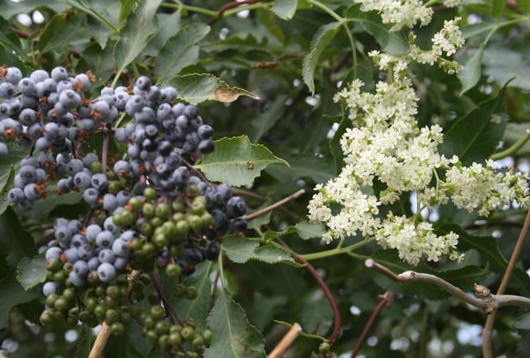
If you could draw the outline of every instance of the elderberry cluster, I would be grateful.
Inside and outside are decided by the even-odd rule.
[[[227,232],[242,233],[248,228],[244,216],[247,210],[246,201],[234,194],[228,185],[210,183],[192,165],[197,158],[214,150],[213,128],[204,122],[196,106],[175,102],[177,91],[172,87],[159,88],[144,76],[138,78],[132,87],[103,87],[95,99],[89,99],[95,78],[91,73],[69,76],[66,69],[57,66],[50,72],[35,70],[26,78],[18,68],[5,66],[0,69],[0,160],[9,155],[10,148],[17,144],[28,148],[28,156],[17,166],[12,188],[7,193],[8,200],[23,209],[30,209],[36,201],[51,195],[68,195],[77,191],[88,208],[87,217],[76,219],[58,218],[48,234],[51,239],[43,250],[47,265],[47,281],[43,287],[47,307],[40,317],[43,324],[62,319],[74,324],[79,320],[92,326],[106,322],[117,335],[123,332],[127,323],[135,318],[143,327],[144,334],[158,349],[184,355],[185,347],[201,350],[211,340],[211,331],[195,332],[193,322],[178,322],[160,306],[161,292],[152,284],[160,273],[177,281],[175,296],[194,300],[197,290],[183,284],[182,279],[204,260],[215,260],[219,254],[222,238]],[[118,152],[109,153],[109,141],[116,142]],[[95,148],[93,137],[103,138],[101,148]],[[140,273],[139,278],[128,281],[133,272]],[[151,306],[148,315],[144,308],[146,299]]]

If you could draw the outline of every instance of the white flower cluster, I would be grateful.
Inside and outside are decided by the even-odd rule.
[[[431,21],[433,10],[427,7],[419,0],[357,0],[356,2],[361,3],[361,10],[365,12],[372,11],[377,11],[381,17],[384,24],[392,24],[391,31],[399,31],[405,27],[411,28],[420,22],[421,26],[427,25]]]
[[[317,192],[308,205],[310,220],[325,222],[329,230],[323,238],[326,242],[339,238],[360,234],[368,240],[375,240],[381,247],[398,249],[400,258],[412,264],[417,264],[422,257],[434,262],[447,255],[452,260],[460,257],[456,251],[458,236],[452,232],[440,236],[435,234],[431,224],[423,220],[420,213],[422,209],[446,204],[450,199],[456,206],[470,211],[478,209],[480,215],[487,215],[493,210],[515,201],[527,206],[529,202],[525,194],[527,179],[523,174],[495,173],[492,161],[487,161],[485,165],[475,163],[468,167],[463,166],[457,156],[449,159],[438,153],[437,148],[443,140],[442,129],[438,126],[418,128],[415,116],[417,112],[417,100],[410,80],[403,75],[401,80],[390,83],[378,82],[375,94],[360,91],[363,83],[356,79],[349,88],[341,91],[334,97],[336,101],[341,100],[346,104],[353,127],[346,130],[340,141],[345,157],[345,165],[338,177],[332,179],[324,185],[316,185]],[[393,214],[389,207],[385,207],[386,216],[382,217],[383,206],[395,203],[403,193],[416,192],[419,210],[413,218]],[[441,180],[438,174],[445,172],[445,179]]]
[[[370,52],[369,54],[381,70],[386,70],[392,67],[396,79],[400,77],[409,64],[413,62],[432,65],[436,64],[448,73],[453,74],[461,70],[462,66],[458,62],[448,60],[443,56],[452,56],[464,43],[464,38],[458,26],[461,18],[456,18],[453,20],[445,21],[442,29],[433,36],[432,42],[433,44],[431,50],[423,50],[414,43],[416,37],[413,34],[409,35],[410,39],[410,46],[409,50],[406,54],[398,55],[393,55],[382,53],[376,50]]]

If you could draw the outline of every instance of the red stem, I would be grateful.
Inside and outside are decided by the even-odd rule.
[[[296,254],[293,254],[293,258],[299,263],[303,265],[311,274],[320,287],[323,291],[326,297],[329,302],[333,312],[334,318],[334,328],[332,333],[328,340],[331,345],[336,340],[340,334],[341,328],[341,318],[339,310],[336,302],[332,293],[327,285],[324,281],[320,276],[315,268],[307,261],[302,258]],[[275,238],[276,242],[292,251],[286,243],[280,238]]]
[[[227,4],[220,8],[215,18],[213,18],[208,21],[208,25],[212,26],[218,18],[222,16],[227,10],[238,7],[242,5],[250,4],[255,3],[261,1],[259,0],[245,0],[241,1],[233,1]]]
[[[372,313],[363,330],[352,351],[351,358],[355,358],[358,353],[368,334],[376,318],[384,307],[388,306],[392,302],[394,298],[394,293],[391,291],[387,291],[382,295],[378,295],[379,302],[378,304]]]

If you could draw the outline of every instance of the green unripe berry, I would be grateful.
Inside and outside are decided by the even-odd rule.
[[[102,304],[100,303],[99,305],[98,303],[94,309],[94,315],[99,319],[103,319],[105,316],[106,311],[106,307]]]
[[[108,181],[108,191],[113,194],[116,194],[122,189],[123,185],[120,181],[112,180],[110,181]]]
[[[53,258],[46,263],[46,268],[47,270],[52,272],[56,272],[60,270],[62,266],[62,264],[59,259],[55,258]]]
[[[55,300],[53,307],[60,311],[65,311],[69,306],[68,302],[65,298],[61,297],[60,297]]]
[[[136,216],[135,213],[131,212],[130,212],[126,210],[121,213],[121,217],[122,223],[123,224],[119,225],[116,223],[115,224],[119,226],[130,226],[134,224],[136,220]]]
[[[142,208],[143,202],[140,198],[136,197],[132,197],[131,199],[130,197],[128,204],[131,208],[133,211],[137,211],[141,209]]]
[[[197,288],[193,286],[189,286],[191,287],[187,287],[185,295],[186,297],[186,299],[193,300],[196,298],[197,298],[198,294]]]
[[[155,189],[152,187],[146,187],[143,192],[143,196],[148,200],[154,200],[157,198],[157,194],[156,189]]]
[[[180,334],[184,340],[188,341],[192,339],[193,339],[195,331],[193,327],[188,325],[189,326],[184,326],[181,331]]]
[[[46,325],[51,323],[52,322],[54,317],[53,316],[49,310],[44,310],[41,314],[39,318],[39,320],[42,325]]]
[[[116,335],[120,335],[124,333],[125,331],[125,325],[121,322],[114,322],[111,326],[111,332]]]
[[[121,292],[119,287],[115,285],[109,285],[106,289],[106,294],[107,296],[115,299],[119,299],[121,295]]]
[[[162,320],[163,321],[158,321],[155,326],[155,330],[157,333],[157,334],[161,335],[169,333],[169,325],[166,321]]]
[[[115,225],[119,227],[124,226],[124,215],[122,215],[126,212],[119,212],[112,215],[112,220]]]
[[[213,218],[211,214],[207,211],[203,213],[200,218],[201,218],[202,222],[202,226],[205,227],[209,226],[213,222]]]
[[[156,246],[152,243],[148,242],[143,244],[141,251],[143,255],[148,256],[152,255],[156,250]]]
[[[181,237],[187,235],[190,229],[190,226],[187,220],[184,219],[177,222],[176,226],[177,232]]]
[[[131,249],[134,251],[138,251],[142,249],[143,245],[143,243],[141,239],[137,238],[131,241]]]
[[[191,205],[191,210],[193,214],[201,216],[205,211],[206,209],[206,203],[204,197],[200,196],[201,197],[196,197],[193,201]]]
[[[158,344],[160,348],[162,351],[166,351],[169,345],[169,336],[166,334],[165,334],[161,336],[160,337],[158,340]]]
[[[188,222],[190,228],[194,230],[198,230],[202,228],[202,221],[199,215],[192,215],[187,218],[187,222]]]
[[[161,247],[166,246],[169,242],[169,240],[165,233],[157,233],[153,238],[153,242],[156,246]]]
[[[81,322],[85,324],[88,324],[91,320],[92,317],[88,311],[83,311],[81,312],[80,312],[78,317]]]
[[[46,298],[45,302],[48,307],[54,307],[55,301],[60,297],[57,294],[53,293],[49,295]]]
[[[201,334],[203,338],[204,342],[205,345],[209,345],[211,343],[213,336],[213,334],[211,330],[209,329],[205,329]]]
[[[171,213],[171,209],[169,205],[166,203],[159,203],[156,207],[156,216],[161,219],[167,219]]]
[[[53,281],[61,283],[66,281],[68,275],[64,270],[60,270],[53,274]]]
[[[150,224],[155,228],[160,227],[164,222],[163,218],[155,217],[150,220]]]
[[[71,288],[67,288],[63,290],[63,297],[67,302],[71,302],[75,300],[75,293],[73,289]]]
[[[155,320],[149,315],[145,315],[145,316],[142,321],[143,326],[146,328],[150,329],[155,327]]]
[[[105,321],[108,325],[112,325],[113,323],[118,322],[120,317],[119,312],[115,309],[108,309],[105,314]]]
[[[147,330],[149,331],[145,332],[145,337],[154,345],[156,345],[158,342],[158,338],[159,340],[158,334],[153,330]]]
[[[155,306],[151,306],[150,313],[151,317],[156,321],[156,320],[160,320],[163,317],[164,313],[164,309],[162,306],[158,305],[153,305]]]
[[[193,337],[192,342],[192,347],[196,349],[200,348],[204,346],[204,340],[202,336],[197,334]]]
[[[103,171],[103,167],[101,162],[99,161],[95,161],[91,163],[90,162],[89,168],[92,173],[100,173]]]
[[[322,342],[319,346],[319,353],[328,353],[330,351],[331,347],[331,345],[327,342]]]
[[[177,332],[178,333],[170,333],[169,336],[169,344],[174,347],[179,345],[182,343],[182,339],[181,335]]]
[[[177,199],[172,202],[172,208],[174,212],[179,213],[184,213],[186,209],[186,206],[183,200]]]
[[[147,218],[151,218],[155,217],[156,211],[156,209],[154,205],[150,203],[144,203],[143,207],[142,208],[142,214]]]
[[[179,264],[173,263],[171,263],[167,265],[165,271],[167,276],[170,277],[178,277],[181,273],[182,270]]]

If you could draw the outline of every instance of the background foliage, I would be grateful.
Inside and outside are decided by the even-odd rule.
[[[217,157],[207,157],[199,166],[212,181],[224,181],[249,191],[247,201],[256,210],[305,188],[305,194],[280,209],[252,220],[246,238],[228,237],[223,244],[223,272],[230,286],[217,289],[215,304],[209,310],[209,296],[219,263],[204,263],[186,282],[197,287],[200,296],[190,303],[169,297],[177,311],[214,330],[214,340],[204,356],[262,356],[276,345],[285,330],[284,323],[300,322],[304,333],[288,353],[291,357],[309,357],[333,330],[334,314],[312,275],[295,263],[289,252],[269,243],[278,236],[314,265],[335,296],[342,319],[341,335],[332,348],[334,354],[348,356],[378,302],[377,297],[390,289],[396,294],[394,301],[381,312],[360,352],[366,356],[477,356],[480,351],[480,329],[485,315],[429,284],[398,284],[365,268],[362,262],[370,257],[398,273],[412,268],[399,261],[396,253],[371,244],[352,251],[334,249],[336,244],[324,245],[318,241],[322,228],[304,222],[313,187],[335,175],[342,164],[337,140],[343,129],[341,108],[331,100],[338,89],[357,76],[370,85],[386,75],[374,69],[366,53],[379,47],[390,53],[402,53],[408,45],[404,34],[390,32],[376,14],[364,14],[352,1],[332,0],[319,2],[314,0],[243,1],[239,9],[221,0],[193,1],[103,1],[99,0],[23,1],[0,1],[0,63],[30,70],[64,65],[72,74],[90,71],[97,76],[97,88],[107,85],[130,85],[139,75],[149,75],[159,84],[175,85],[182,100],[199,105],[202,117],[216,129]],[[529,123],[530,66],[528,53],[530,1],[465,1],[455,10],[436,5],[433,23],[417,30],[420,45],[426,46],[445,20],[460,14],[467,44],[455,57],[465,67],[457,79],[433,67],[415,66],[414,81],[420,101],[419,125],[441,124],[447,137],[441,152],[457,154],[466,162],[505,158],[504,150],[519,142],[523,145],[504,159],[504,163],[527,170],[530,145],[524,139]],[[42,279],[31,272],[42,272],[43,262],[37,255],[42,232],[51,226],[55,217],[76,218],[87,211],[75,196],[49,197],[27,212],[8,205],[4,195],[0,199],[0,337],[4,350],[14,350],[11,356],[85,356],[94,338],[89,330],[78,326],[76,339],[66,339],[64,326],[41,327],[37,322],[44,300],[40,293]],[[496,290],[522,226],[525,211],[511,207],[483,220],[456,209],[438,211],[437,230],[445,232],[452,230],[460,234],[459,250],[467,255],[462,263],[422,263],[413,270],[434,273],[470,293],[477,282]],[[528,351],[530,323],[521,308],[503,308],[497,317],[493,345],[496,352],[512,356]],[[108,356],[157,356],[133,324],[124,335],[111,338],[104,353]],[[530,296],[530,251],[527,242],[507,293]],[[8,157],[0,161],[0,191],[5,194],[12,184],[13,166],[28,153],[13,146]],[[250,347],[227,347],[226,324],[246,332]],[[256,161],[254,175],[242,176],[236,171],[238,157]],[[484,124],[494,112],[502,117],[502,131]],[[34,15],[37,9],[44,19],[24,25],[17,14]],[[345,248],[361,240],[353,236],[344,243]],[[408,194],[401,199],[409,212]]]

